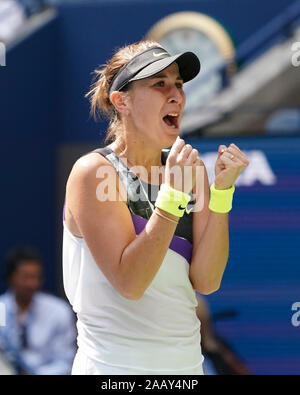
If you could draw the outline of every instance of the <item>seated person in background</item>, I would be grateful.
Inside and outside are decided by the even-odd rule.
[[[22,6],[24,9],[27,16],[28,17],[34,14],[38,13],[42,11],[47,7],[46,2],[45,0],[18,0],[18,1]]]
[[[25,23],[26,19],[25,11],[21,4],[15,0],[1,0],[0,3],[0,42],[8,43],[10,41],[14,38],[19,28]]]
[[[198,293],[197,294],[198,305],[196,311],[198,317],[201,323],[201,346],[204,357],[204,374],[229,375],[247,375],[251,374],[248,369],[242,361],[222,338],[214,331],[210,313],[208,304],[203,296]]]
[[[39,291],[42,284],[42,276],[43,272],[42,261],[39,255],[33,248],[27,247],[13,249],[7,256],[6,263],[6,275],[9,287],[8,291],[0,297],[0,303],[5,304],[5,326],[0,326],[0,348],[1,352],[15,368],[17,374],[33,374],[37,375],[64,374],[70,374],[72,364],[76,350],[76,330],[74,316],[67,303],[59,298]]]

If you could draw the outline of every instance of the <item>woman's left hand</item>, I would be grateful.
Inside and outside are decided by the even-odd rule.
[[[220,145],[218,151],[218,157],[215,166],[215,181],[214,181],[216,189],[227,189],[231,187],[234,183],[243,170],[248,166],[249,162],[246,156],[236,145],[232,143],[227,147],[224,145]]]

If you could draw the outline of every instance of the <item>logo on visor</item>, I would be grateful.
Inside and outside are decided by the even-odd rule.
[[[167,52],[163,52],[157,53],[153,52],[153,56],[158,57],[163,55],[165,54],[169,55],[168,54]]]

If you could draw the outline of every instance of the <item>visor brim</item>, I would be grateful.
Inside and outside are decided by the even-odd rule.
[[[197,76],[200,70],[201,66],[200,62],[198,58],[194,53],[190,52],[187,52],[167,57],[157,61],[149,65],[144,68],[131,79],[128,82],[136,81],[150,77],[160,72],[168,67],[175,62],[178,64],[179,70],[180,75],[184,82],[188,82]]]

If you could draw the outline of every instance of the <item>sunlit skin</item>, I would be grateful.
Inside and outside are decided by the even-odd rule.
[[[110,146],[117,154],[127,158],[130,164],[135,165],[141,165],[150,170],[151,166],[161,166],[161,149],[172,146],[179,134],[179,126],[186,100],[184,91],[182,78],[180,77],[177,64],[173,64],[161,72],[151,77],[141,80],[133,82],[129,90],[125,95],[121,92],[112,92],[111,99],[121,114],[124,127],[124,131],[126,138],[126,149],[124,152],[117,142]],[[177,113],[176,127],[172,128],[164,122],[163,117],[169,113]],[[125,96],[125,106],[120,106],[119,99]]]

